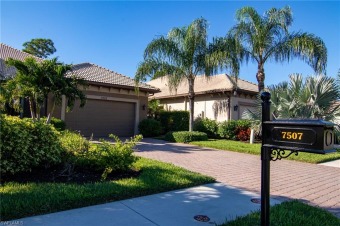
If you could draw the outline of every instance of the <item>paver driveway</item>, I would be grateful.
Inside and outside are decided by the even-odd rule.
[[[222,151],[185,144],[168,143],[164,141],[152,139],[143,139],[143,142],[137,145],[136,150],[137,155],[162,161],[172,163],[190,170],[214,177],[217,181],[246,190],[260,193],[261,184],[260,180],[261,176],[261,162],[259,156],[226,151]],[[331,212],[340,218],[340,168],[304,163],[286,160],[271,161],[271,176],[270,193],[272,197],[284,199],[298,199],[306,203],[323,208]]]

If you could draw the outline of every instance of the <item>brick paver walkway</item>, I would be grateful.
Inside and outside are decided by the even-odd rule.
[[[184,144],[168,143],[159,140],[149,139],[144,139],[143,142],[136,147],[136,154],[140,156],[154,159],[175,164],[190,170],[214,177],[217,181],[246,190],[260,193],[261,183],[261,161],[259,156],[226,151],[221,151]],[[271,176],[270,191],[271,197],[283,199],[298,199],[306,203],[326,209],[340,218],[340,168],[331,167],[285,160],[271,161]]]

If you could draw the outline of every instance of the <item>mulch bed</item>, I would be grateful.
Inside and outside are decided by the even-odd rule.
[[[75,168],[71,175],[66,176],[62,175],[65,168],[61,165],[53,167],[47,169],[41,168],[34,169],[30,172],[18,173],[14,175],[1,175],[0,183],[13,182],[25,183],[29,182],[44,183],[48,182],[59,183],[75,183],[79,184],[99,182],[101,181],[101,177],[102,171],[96,171],[92,169],[84,168]],[[125,178],[135,178],[139,176],[141,172],[140,170],[130,169],[131,170],[120,172],[113,172],[107,176],[106,181],[118,180]]]

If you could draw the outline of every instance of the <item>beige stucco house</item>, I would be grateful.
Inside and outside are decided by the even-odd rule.
[[[213,119],[219,121],[242,119],[242,113],[247,109],[255,109],[255,104],[256,96],[258,93],[258,87],[257,85],[241,79],[237,79],[237,85],[233,78],[226,74],[221,74],[209,77],[203,76],[197,76],[194,85],[195,96],[194,117],[199,117]],[[170,91],[169,88],[167,78],[159,78],[146,83],[150,85],[158,88],[162,91],[153,95],[148,99],[159,99],[165,110],[189,110],[188,89],[188,84],[186,80],[183,80],[179,85],[176,91]]]
[[[78,131],[85,136],[104,137],[111,133],[121,136],[131,136],[138,133],[138,126],[139,122],[147,117],[147,113],[148,97],[158,92],[158,89],[142,82],[139,86],[139,92],[135,93],[135,81],[128,77],[91,63],[75,64],[72,69],[72,73],[88,82],[88,87],[83,91],[86,94],[87,102],[84,108],[79,108],[78,102],[70,113],[66,111],[66,100],[64,97],[61,105],[56,108],[53,116],[63,119],[66,123],[67,128]],[[18,50],[4,44],[0,43],[0,67],[0,73],[6,77],[10,77],[15,75],[15,68],[10,68],[5,65],[4,61],[11,58],[22,60],[31,55]],[[52,106],[51,100],[52,96],[49,96],[45,107],[47,114]],[[37,58],[40,62],[42,59]]]

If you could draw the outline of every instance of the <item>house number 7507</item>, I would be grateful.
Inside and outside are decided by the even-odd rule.
[[[282,134],[282,139],[286,139],[291,140],[291,139],[296,140],[302,140],[303,133],[301,132],[287,132],[283,131],[281,132]]]

